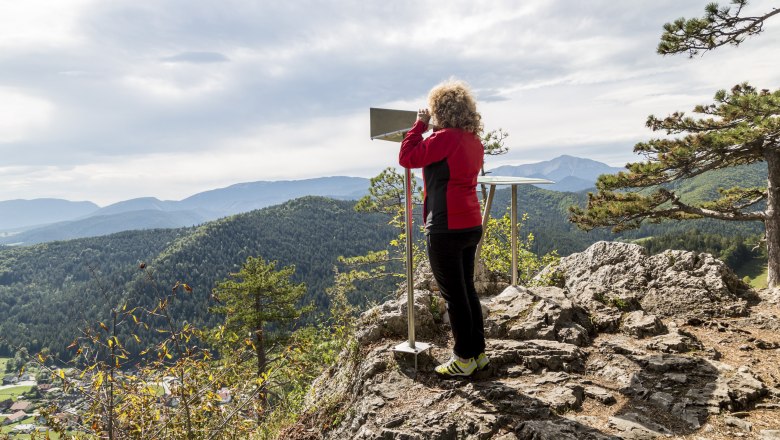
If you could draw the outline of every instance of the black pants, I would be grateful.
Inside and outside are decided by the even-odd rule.
[[[428,253],[433,273],[442,294],[446,301],[455,344],[453,350],[456,355],[462,358],[476,357],[485,350],[484,326],[481,305],[474,284],[474,269],[476,248],[482,233],[481,229],[465,232],[443,233],[433,233],[427,236]]]

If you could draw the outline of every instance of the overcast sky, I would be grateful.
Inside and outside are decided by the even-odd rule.
[[[649,114],[663,115],[709,102],[716,91],[747,80],[759,88],[780,88],[780,18],[767,21],[765,33],[736,48],[724,48],[693,59],[655,55],[662,24],[681,16],[701,16],[707,0],[645,0],[405,1],[378,1],[114,0],[0,0],[0,200],[50,197],[93,201],[101,205],[141,196],[178,200],[198,192],[242,182],[297,179],[335,175],[372,177],[396,161],[398,144],[369,140],[369,107],[415,109],[424,106],[428,89],[451,75],[469,82],[476,93],[487,130],[502,128],[509,132],[509,155],[489,159],[488,167],[544,161],[566,153],[619,166],[638,159],[632,152],[634,143],[654,136],[643,124]],[[764,13],[779,5],[778,0],[755,0],[747,12]]]

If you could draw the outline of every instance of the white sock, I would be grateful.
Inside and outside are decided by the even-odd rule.
[[[456,359],[463,363],[468,363],[473,359],[471,358],[463,358],[457,355],[454,355]]]

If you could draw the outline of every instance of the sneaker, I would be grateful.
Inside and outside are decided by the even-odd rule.
[[[486,369],[489,365],[489,359],[483,351],[475,360],[477,365],[477,370],[481,371],[482,370]]]
[[[456,356],[454,354],[448,361],[436,367],[435,371],[439,376],[446,377],[451,377],[460,376],[464,377],[469,376],[477,369],[477,364],[473,357],[466,360],[462,360]]]

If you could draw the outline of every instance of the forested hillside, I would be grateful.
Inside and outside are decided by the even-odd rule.
[[[332,280],[332,269],[339,255],[361,254],[386,244],[394,234],[384,217],[353,212],[354,203],[307,196],[285,204],[231,217],[193,228],[125,232],[107,236],[0,250],[0,335],[10,342],[0,344],[0,355],[12,353],[14,346],[27,346],[32,353],[46,346],[61,357],[68,357],[66,347],[86,324],[108,319],[111,307],[126,301],[130,307],[152,305],[178,281],[188,283],[193,289],[192,293],[173,306],[175,318],[192,322],[214,324],[217,320],[208,313],[208,294],[216,283],[238,268],[248,256],[258,256],[296,267],[295,281],[307,283],[306,302],[312,302],[322,309],[328,304],[323,291]],[[148,267],[144,270],[138,269],[142,261]],[[141,347],[128,347],[136,353]]]

